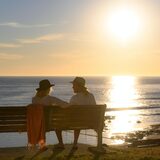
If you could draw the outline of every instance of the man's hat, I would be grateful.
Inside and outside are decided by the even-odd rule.
[[[71,82],[72,84],[75,83],[80,86],[83,87],[85,87],[85,79],[82,77],[77,77],[72,81]]]
[[[50,83],[48,79],[44,79],[45,80],[41,80],[39,83],[39,88],[35,89],[38,91],[49,89],[51,87],[56,85]]]

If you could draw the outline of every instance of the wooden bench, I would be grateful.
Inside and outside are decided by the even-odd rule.
[[[74,105],[66,108],[65,109],[58,106],[45,106],[44,108],[45,120],[46,131],[53,131],[57,129],[65,130],[69,130],[80,129],[80,130],[91,129],[95,130],[97,133],[97,147],[100,151],[102,147],[102,133],[104,125],[104,116],[106,109],[106,105],[86,105],[82,106],[78,105]],[[25,106],[0,106],[0,132],[26,132],[26,115],[27,107]]]

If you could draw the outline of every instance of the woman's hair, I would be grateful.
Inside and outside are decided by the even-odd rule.
[[[50,90],[50,88],[47,88],[49,89],[37,91],[36,96],[41,98],[47,96],[49,94]]]
[[[81,92],[85,94],[86,95],[90,94],[89,93],[89,92],[86,87],[80,87]]]

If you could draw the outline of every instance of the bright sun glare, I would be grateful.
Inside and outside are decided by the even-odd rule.
[[[136,12],[137,11],[130,8],[123,7],[115,10],[112,10],[109,14],[108,12],[107,19],[105,21],[105,30],[107,26],[107,29],[110,33],[118,38],[118,40],[126,42],[127,41],[132,37],[137,35],[138,30],[139,32],[140,26],[140,21],[139,17]]]
[[[136,92],[135,85],[135,77],[129,76],[116,76],[112,77],[112,84],[113,86],[110,92],[109,98],[112,104],[111,104],[113,108],[116,107],[137,107],[139,105],[137,101],[136,100],[138,97],[137,90]]]

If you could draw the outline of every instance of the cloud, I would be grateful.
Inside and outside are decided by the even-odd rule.
[[[22,46],[18,44],[4,43],[0,43],[0,48],[17,48]]]
[[[5,23],[0,23],[0,26],[12,27],[15,28],[39,28],[52,26],[52,24],[42,24],[32,25],[28,25],[22,24],[15,22],[7,22]]]
[[[50,54],[49,57],[59,60],[65,60],[63,59],[68,60],[78,60],[83,59],[87,59],[90,57],[88,55],[84,53],[79,50],[72,50],[74,51],[67,52],[63,52],[57,53],[59,52],[52,54]]]
[[[21,47],[25,44],[36,44],[41,43],[47,41],[52,41],[61,40],[63,39],[65,35],[63,34],[47,34],[49,35],[44,35],[36,38],[24,39],[17,39],[18,43],[0,43],[0,48],[17,48]]]
[[[68,35],[70,41],[81,42],[89,43],[96,42],[97,42],[97,38],[99,38],[95,35],[87,33],[89,34],[87,34],[77,33],[79,34],[75,33],[77,34],[74,33],[70,33],[70,35]]]
[[[0,60],[14,60],[21,59],[24,57],[21,55],[15,54],[1,53],[0,54]]]
[[[34,44],[41,43],[47,41],[53,41],[60,40],[64,38],[64,34],[48,34],[50,35],[45,35],[40,37],[29,39],[18,39],[19,43],[26,44]]]

